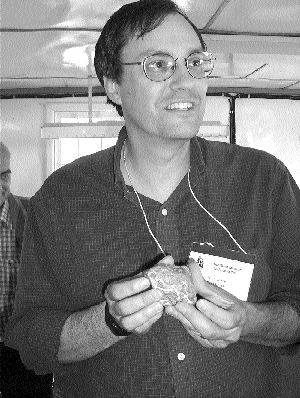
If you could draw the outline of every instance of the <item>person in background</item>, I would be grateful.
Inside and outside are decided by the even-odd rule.
[[[280,372],[279,351],[297,346],[300,330],[300,191],[285,166],[269,154],[249,148],[209,141],[197,137],[204,113],[208,79],[213,67],[213,59],[196,27],[171,0],[142,0],[125,5],[113,14],[104,27],[96,46],[95,69],[109,99],[124,117],[125,125],[120,132],[116,146],[79,159],[53,173],[31,200],[25,238],[22,267],[13,317],[6,333],[7,344],[19,350],[26,365],[41,374],[52,371],[60,388],[68,398],[122,397],[205,398],[280,397]],[[238,255],[254,265],[250,289],[245,288],[247,301],[205,280],[195,259],[189,261],[192,242],[209,243],[209,250],[223,251],[230,271],[235,268],[230,258]],[[188,262],[197,294],[196,305],[184,302],[164,307],[161,291],[150,286],[150,280],[140,273],[158,262],[180,266]],[[249,279],[242,277],[236,285],[248,285]],[[236,269],[244,266],[240,260]]]
[[[10,192],[11,177],[10,162],[10,152],[6,145],[0,141],[0,164],[1,180],[0,203],[0,288],[0,322],[1,326],[0,337],[0,374],[1,382],[0,386],[1,398],[31,398],[52,397],[52,375],[37,376],[32,370],[28,370],[22,362],[19,355],[18,351],[4,345],[4,334],[6,326],[12,314],[20,262],[23,238],[23,233],[29,199],[27,198],[14,195]]]

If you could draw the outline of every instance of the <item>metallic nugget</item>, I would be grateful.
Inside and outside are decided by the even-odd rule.
[[[190,269],[186,266],[179,266],[163,264],[159,264],[144,272],[144,276],[150,280],[152,288],[158,289],[164,294],[160,302],[165,306],[174,305],[181,300],[191,304],[195,304],[196,300],[197,301],[195,288],[192,281]]]

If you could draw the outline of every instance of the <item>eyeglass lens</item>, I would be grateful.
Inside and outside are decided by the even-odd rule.
[[[155,54],[148,57],[144,60],[144,70],[146,75],[150,80],[157,81],[162,81],[167,79],[171,77],[174,72],[176,68],[176,60],[171,56],[167,54]],[[207,55],[203,53],[192,53],[186,60],[186,66],[191,76],[198,79],[207,77],[211,73],[213,68],[213,64],[211,54]]]

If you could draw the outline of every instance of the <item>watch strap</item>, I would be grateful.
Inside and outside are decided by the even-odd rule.
[[[105,320],[106,324],[114,335],[119,336],[128,336],[132,333],[124,329],[123,329],[109,311],[109,307],[107,302],[106,301],[105,310]]]

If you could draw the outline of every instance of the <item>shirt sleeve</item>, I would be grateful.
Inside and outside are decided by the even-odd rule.
[[[51,212],[48,207],[49,203],[44,203],[36,197],[31,200],[25,228],[22,255],[14,306],[14,313],[6,329],[5,344],[19,351],[22,360],[28,368],[32,369],[38,374],[44,374],[62,370],[65,365],[60,364],[56,357],[59,347],[61,330],[67,318],[72,312],[65,310],[68,308],[67,301],[59,282],[52,270],[52,261],[59,261],[59,256],[55,254],[55,237],[50,216]]]
[[[285,166],[280,162],[276,172],[279,177],[279,183],[274,190],[273,194],[276,199],[272,224],[272,250],[271,254],[272,274],[272,284],[270,293],[268,299],[270,301],[284,301],[293,307],[300,316],[300,190],[293,178]]]

